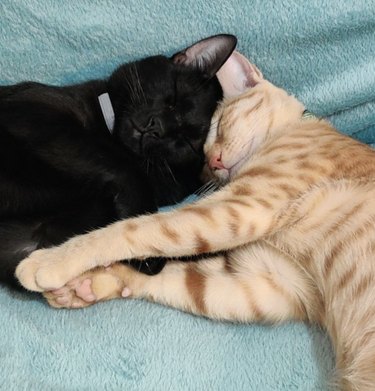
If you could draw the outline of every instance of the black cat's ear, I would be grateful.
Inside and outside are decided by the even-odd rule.
[[[235,36],[227,34],[221,34],[206,38],[177,53],[172,56],[172,62],[197,69],[198,69],[209,77],[213,77],[233,52],[237,43],[237,39]]]

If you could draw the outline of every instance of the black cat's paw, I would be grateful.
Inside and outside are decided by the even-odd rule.
[[[124,261],[136,270],[144,274],[149,275],[155,275],[162,271],[167,261],[165,258],[148,258],[142,261],[136,260]]]

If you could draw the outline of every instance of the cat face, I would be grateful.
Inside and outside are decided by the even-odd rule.
[[[303,105],[285,91],[275,86],[263,78],[262,73],[242,55],[235,51],[230,58],[224,65],[218,74],[219,79],[224,87],[226,94],[225,99],[215,112],[204,148],[208,165],[213,175],[220,181],[225,183],[234,177],[249,160],[263,142],[274,133],[275,129],[280,128],[286,123],[300,118],[304,109]]]
[[[109,82],[110,94],[114,107],[116,119],[114,131],[114,136],[131,149],[140,157],[146,159],[150,162],[165,162],[170,166],[187,166],[203,159],[203,145],[207,135],[211,118],[219,101],[222,97],[222,89],[215,75],[218,70],[234,50],[236,43],[235,37],[228,35],[221,35],[203,40],[170,58],[159,56],[150,57],[121,67],[113,74]]]
[[[267,135],[267,131],[266,127],[269,123],[268,116],[268,109],[264,102],[265,98],[264,93],[264,86],[257,86],[243,94],[239,95],[239,99],[227,99],[218,109],[213,117],[210,131],[204,148],[207,158],[208,164],[212,172],[221,182],[225,182],[234,177],[235,175],[254,153]]]

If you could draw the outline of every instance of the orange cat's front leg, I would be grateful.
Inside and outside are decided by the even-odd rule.
[[[275,189],[267,175],[274,176],[275,172],[264,171],[264,177],[256,179],[260,171],[249,171],[249,177],[256,176],[252,180],[252,191],[256,194],[256,188],[260,191],[259,197],[244,196],[244,188],[250,189],[246,177],[244,183],[240,182],[233,186],[228,186],[219,192],[196,203],[169,212],[140,217],[117,222],[105,228],[75,237],[57,247],[35,251],[17,267],[16,274],[22,285],[30,290],[41,291],[59,288],[74,278],[91,269],[125,259],[141,259],[155,257],[176,257],[227,250],[258,239],[278,228],[284,221],[276,218],[280,210],[286,203],[286,198],[280,197],[267,201],[263,195]]]

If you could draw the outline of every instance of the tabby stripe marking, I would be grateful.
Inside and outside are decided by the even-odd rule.
[[[331,272],[335,258],[338,257],[345,247],[345,246],[350,247],[353,241],[355,242],[371,228],[372,228],[374,223],[371,218],[363,225],[355,231],[349,233],[336,244],[332,249],[330,255],[327,256],[324,261],[325,278],[328,278]]]
[[[353,298],[358,299],[358,297],[359,297],[364,294],[369,287],[369,286],[373,284],[374,280],[373,276],[371,275],[367,275],[363,277],[362,277],[360,281],[356,286],[356,287],[353,292]]]
[[[204,238],[202,236],[199,232],[195,232],[194,237],[195,235],[195,246],[197,254],[208,253],[210,252],[211,247],[209,242]]]
[[[253,200],[255,201],[259,204],[265,208],[270,209],[272,208],[272,204],[268,201],[264,199],[260,198],[255,198],[254,196]]]
[[[237,196],[250,196],[254,194],[254,192],[251,188],[250,186],[243,184],[238,184],[232,191],[232,193]]]
[[[238,281],[243,289],[248,300],[247,300],[249,304],[250,310],[253,315],[255,320],[260,320],[264,318],[264,315],[262,311],[258,305],[254,296],[254,294],[252,290],[247,284],[245,281],[239,279]]]
[[[243,177],[248,177],[263,176],[273,178],[278,178],[284,176],[284,174],[275,171],[269,168],[265,167],[254,167],[244,172],[244,173],[238,176],[238,178]]]
[[[248,208],[253,208],[253,206],[248,202],[242,201],[244,200],[234,199],[225,199],[227,200],[223,200],[222,203],[238,205]]]
[[[204,298],[205,289],[206,285],[206,276],[197,270],[194,266],[190,266],[186,271],[186,275],[185,282],[188,292],[190,295],[198,312],[202,314],[206,313],[206,306]]]
[[[254,112],[259,109],[259,108],[262,104],[264,100],[263,97],[259,100],[259,101],[250,108],[243,113],[242,114],[243,117],[246,118],[253,112]]]
[[[292,295],[279,284],[272,278],[266,275],[264,277],[265,280],[272,289],[282,296],[288,301],[290,305],[294,307],[295,313],[296,318],[300,320],[305,319],[307,315],[301,303]]]
[[[288,197],[295,197],[299,192],[299,190],[292,186],[288,184],[284,183],[280,184],[278,184],[277,187],[288,195]]]
[[[160,227],[162,234],[172,241],[178,244],[180,243],[181,236],[174,230],[169,227],[166,223],[160,223]]]
[[[209,209],[209,208],[193,206],[186,206],[188,207],[184,207],[181,211],[194,214],[202,218],[211,223],[211,224],[216,226],[216,222],[214,217],[213,217],[212,213]]]
[[[358,204],[352,208],[347,212],[344,213],[339,219],[339,220],[334,222],[331,226],[326,232],[327,237],[328,236],[332,236],[339,229],[349,221],[357,212],[361,210],[363,206],[363,202],[359,204]]]
[[[232,233],[235,238],[238,234],[240,229],[240,223],[241,217],[240,219],[240,214],[235,208],[231,206],[227,206],[227,212],[229,215],[229,226]]]
[[[333,292],[335,292],[335,296],[336,296],[338,292],[346,288],[349,283],[349,281],[352,285],[356,270],[356,266],[354,263],[347,271],[343,273],[338,281],[335,285]]]

